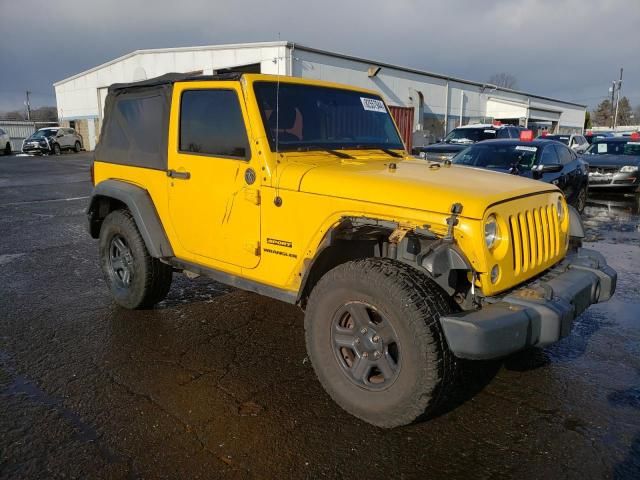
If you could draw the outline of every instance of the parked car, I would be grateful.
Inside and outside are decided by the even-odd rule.
[[[455,164],[482,168],[532,178],[555,185],[563,191],[568,203],[572,205],[580,212],[584,211],[588,190],[588,165],[576,153],[560,142],[543,139],[537,139],[533,141],[507,140],[489,140],[470,146],[451,160]]]
[[[442,161],[451,159],[458,153],[466,148],[471,144],[486,140],[500,139],[519,138],[520,132],[525,129],[519,126],[507,125],[479,124],[472,124],[456,128],[449,133],[441,142],[435,144],[420,148],[419,157],[432,161]]]
[[[0,151],[1,151],[6,155],[10,155],[12,151],[11,143],[9,134],[4,130],[0,128]]]
[[[537,138],[541,139],[552,140],[558,141],[566,145],[573,150],[578,153],[584,153],[587,149],[589,147],[589,143],[586,138],[582,135],[574,134],[565,134],[567,135],[559,134],[553,134],[551,135],[544,135]]]
[[[24,153],[47,154],[53,154],[58,155],[64,150],[73,150],[78,153],[83,148],[82,138],[73,128],[51,127],[47,127],[39,130],[23,141],[22,150]]]
[[[593,189],[604,189],[615,191],[636,192],[640,184],[640,135],[630,137],[612,137],[595,139],[593,143],[582,157],[589,165],[589,186]]]
[[[594,131],[587,131],[584,136],[588,143],[592,144],[594,139],[599,138],[607,138],[612,137],[614,136],[612,132],[604,131],[592,132]]]

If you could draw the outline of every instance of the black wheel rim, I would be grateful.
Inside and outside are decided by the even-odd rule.
[[[372,305],[362,302],[350,302],[341,307],[334,315],[331,324],[331,339],[333,351],[343,373],[356,385],[367,390],[384,390],[393,384],[397,378],[400,370],[400,347],[397,335],[389,319]]]
[[[111,240],[109,248],[109,274],[115,284],[121,288],[128,288],[133,278],[134,272],[134,266],[133,257],[125,238],[120,235],[114,235]]]

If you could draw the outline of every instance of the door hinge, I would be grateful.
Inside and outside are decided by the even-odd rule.
[[[259,205],[261,204],[261,200],[260,191],[256,189],[245,189],[245,199],[255,205]]]
[[[244,250],[256,256],[260,256],[261,252],[260,251],[260,242],[245,242],[244,246]]]

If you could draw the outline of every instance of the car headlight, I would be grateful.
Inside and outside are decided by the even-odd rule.
[[[623,166],[620,170],[621,173],[633,173],[638,171],[639,167],[637,166]]]
[[[490,215],[485,223],[484,228],[485,242],[488,249],[492,248],[496,245],[500,238],[500,233],[497,221],[495,215]]]
[[[562,198],[558,198],[557,203],[557,209],[558,219],[560,223],[562,223],[565,217],[565,210],[564,203]]]

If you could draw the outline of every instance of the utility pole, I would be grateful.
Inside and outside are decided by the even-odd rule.
[[[27,114],[27,121],[31,121],[31,115],[30,96],[31,92],[27,90],[26,93],[26,102],[25,102]]]
[[[623,68],[621,68],[620,71],[620,79],[618,82],[618,88],[616,104],[613,127],[614,131],[617,125],[617,119],[618,115],[620,98],[620,94],[622,82],[623,72]]]
[[[610,124],[612,129],[613,127],[614,118],[615,106],[615,100],[614,95],[615,97],[616,84],[616,83],[615,79],[612,83],[611,92],[611,122]]]

